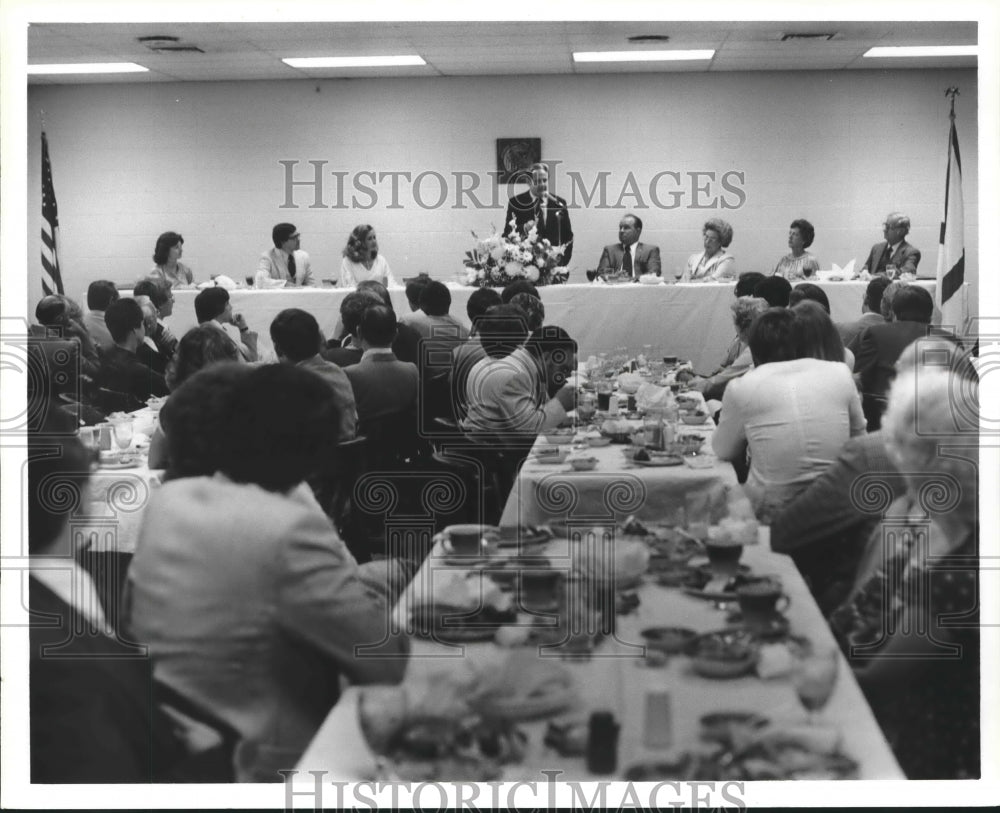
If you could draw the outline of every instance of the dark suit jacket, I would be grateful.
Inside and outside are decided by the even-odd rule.
[[[637,242],[633,250],[633,278],[635,279],[644,274],[652,274],[661,275],[661,265],[659,248],[656,246]],[[598,267],[598,274],[605,276],[618,272],[621,267],[624,255],[624,248],[621,243],[605,246]]]
[[[862,394],[884,397],[895,374],[895,364],[905,347],[918,338],[928,335],[930,325],[919,322],[907,321],[895,321],[870,326],[862,332],[858,344],[854,371],[860,378]]]
[[[896,266],[900,274],[909,273],[916,275],[921,256],[921,251],[903,240],[889,261]],[[874,274],[883,255],[888,247],[888,243],[884,241],[873,245],[864,266],[870,273]]]
[[[360,424],[390,415],[416,409],[419,384],[419,377],[416,365],[398,360],[394,354],[388,353],[370,357],[344,369],[352,385]]]
[[[163,375],[158,373],[142,362],[137,355],[115,345],[101,357],[101,364],[98,380],[99,385],[108,389],[129,394],[142,405],[152,396],[165,396],[169,394]]]
[[[155,780],[179,755],[179,746],[173,739],[168,722],[153,706],[151,661],[116,640],[91,629],[89,623],[40,581],[29,579],[30,633],[30,733],[31,779],[32,783],[147,783]]]
[[[566,245],[566,250],[558,265],[565,266],[571,260],[573,233],[565,200],[549,193],[545,213],[545,228],[539,236],[547,239],[554,245]],[[527,231],[526,224],[535,219],[534,199],[529,190],[510,198],[505,218],[504,235],[511,235],[511,220],[515,220],[515,227],[522,235]]]

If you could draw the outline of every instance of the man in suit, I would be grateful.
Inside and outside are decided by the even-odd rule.
[[[255,280],[269,279],[284,280],[290,285],[305,286],[312,284],[311,265],[309,255],[300,249],[301,235],[292,223],[279,223],[272,228],[273,248],[262,253],[258,262]]]
[[[565,245],[565,250],[557,266],[566,266],[571,259],[573,246],[573,233],[565,200],[548,192],[548,168],[543,162],[532,165],[528,191],[519,194],[510,198],[505,218],[504,235],[509,236],[515,231],[524,236],[530,229],[530,222],[536,225],[539,239],[548,239],[553,246]]]
[[[862,301],[862,314],[859,319],[849,322],[836,324],[837,328],[845,347],[851,349],[856,355],[856,349],[850,347],[867,327],[886,322],[881,312],[882,294],[891,282],[887,277],[877,276],[869,282]]]
[[[114,343],[104,321],[104,315],[106,308],[120,297],[115,284],[107,280],[98,280],[90,283],[87,293],[87,303],[88,311],[84,316],[83,323],[95,343],[101,352],[109,350]]]
[[[207,325],[223,332],[236,346],[244,361],[253,362],[258,360],[258,334],[250,329],[241,313],[233,314],[229,292],[224,288],[216,286],[204,289],[195,297],[194,304],[196,315],[199,325]]]
[[[908,273],[916,276],[917,268],[921,258],[921,251],[904,240],[910,229],[910,217],[894,211],[888,215],[883,225],[884,242],[874,244],[862,269],[873,275],[884,274],[894,279],[903,274]],[[896,271],[890,274],[887,270],[889,266],[895,267]]]
[[[360,424],[410,411],[415,411],[419,386],[419,376],[417,366],[412,363],[399,361],[391,349],[396,333],[397,325],[395,315],[391,310],[383,305],[373,305],[365,310],[357,329],[356,339],[363,352],[359,363],[343,368],[353,387]]]
[[[890,384],[895,376],[895,365],[904,349],[916,339],[928,335],[933,311],[933,300],[928,290],[916,285],[905,285],[896,295],[892,302],[894,321],[871,325],[863,330],[857,343],[858,349],[855,361],[855,374],[860,384],[862,403],[870,432],[880,428],[881,418]]]
[[[643,244],[639,240],[643,226],[640,218],[633,214],[626,214],[619,223],[619,243],[605,246],[597,270],[597,275],[606,278],[622,278],[636,280],[644,274],[661,275],[661,265],[659,248],[653,245]]]
[[[105,321],[114,341],[114,346],[102,355],[98,380],[100,387],[127,394],[133,402],[133,408],[140,408],[152,396],[164,396],[169,394],[163,375],[157,372],[141,360],[137,353],[145,338],[145,318],[141,307],[134,299],[124,298],[110,304],[105,313]]]

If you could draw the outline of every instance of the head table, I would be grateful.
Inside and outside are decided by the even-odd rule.
[[[704,283],[647,286],[639,284],[614,285],[576,284],[545,286],[539,289],[546,312],[545,324],[562,326],[578,343],[581,357],[622,348],[634,356],[648,346],[654,357],[668,351],[692,362],[695,372],[709,373],[719,365],[734,335],[730,305],[733,300],[732,283]],[[276,315],[285,308],[301,308],[314,314],[328,339],[333,337],[338,324],[340,303],[350,290],[333,288],[304,288],[261,290],[239,288],[231,292],[232,311],[242,313],[251,329],[260,335],[259,347],[265,352],[270,350],[269,326]],[[831,303],[831,315],[835,322],[853,321],[861,315],[861,304],[866,286],[865,282],[821,282]],[[175,289],[174,313],[166,322],[178,337],[197,323],[193,304],[197,289]],[[452,296],[451,314],[465,321],[466,303],[474,288],[449,284]],[[389,290],[395,310],[399,315],[410,311],[403,287]],[[960,290],[964,316],[968,316],[966,287]],[[918,280],[918,284],[935,293],[936,282]]]

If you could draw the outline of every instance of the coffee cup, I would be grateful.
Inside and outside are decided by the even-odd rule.
[[[483,540],[483,528],[479,525],[457,525],[447,528],[446,534],[453,554],[461,556],[476,556],[482,554]]]
[[[741,614],[748,623],[763,622],[771,619],[778,613],[784,612],[790,604],[790,597],[784,592],[781,583],[774,580],[765,579],[748,583],[737,588],[737,593]]]
[[[743,547],[742,543],[726,539],[710,540],[705,543],[711,569],[716,575],[734,575],[738,572],[739,561],[742,555]]]
[[[523,609],[529,612],[538,612],[551,610],[559,605],[561,588],[565,575],[563,571],[547,569],[528,569],[521,570],[520,577],[521,582],[520,599],[520,604]]]

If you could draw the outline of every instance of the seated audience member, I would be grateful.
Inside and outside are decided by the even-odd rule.
[[[910,229],[910,218],[898,212],[888,214],[882,225],[884,240],[873,245],[862,269],[873,275],[883,274],[893,279],[904,273],[915,275],[921,258],[921,251],[904,240]]]
[[[820,305],[829,316],[831,309],[829,299],[825,291],[819,286],[813,283],[804,282],[795,285],[789,295],[789,301],[788,306],[793,307],[799,303],[806,300],[815,302]]]
[[[973,381],[957,381],[950,370],[919,368],[901,375],[892,383],[881,433],[907,487],[907,494],[891,507],[883,524],[872,535],[850,596],[830,617],[830,624],[841,643],[857,681],[908,779],[971,779],[980,777],[980,672],[978,478],[978,385]]]
[[[403,413],[415,411],[419,385],[419,377],[416,365],[398,360],[391,349],[397,326],[394,312],[382,305],[371,305],[364,313],[358,326],[356,339],[363,352],[359,363],[343,368],[353,387],[360,430],[363,434],[367,423]]]
[[[882,517],[869,497],[875,496],[887,506],[904,494],[905,485],[887,451],[883,431],[853,436],[844,446],[831,465],[773,519],[771,526],[771,547],[776,551],[790,555],[805,578],[821,610],[827,614],[843,601],[851,586],[866,541]],[[927,337],[913,342],[904,350],[896,364],[897,375],[926,363],[940,365],[943,358],[952,359],[947,366],[960,375],[974,378],[974,371],[952,342],[936,337]]]
[[[897,294],[905,288],[909,287],[910,283],[903,281],[896,280],[892,281],[884,288],[880,305],[880,312],[885,322],[891,322],[895,319],[892,309],[892,302]]]
[[[71,298],[61,295],[47,295],[41,299],[36,307],[35,316],[39,324],[43,328],[42,335],[52,338],[61,338],[76,342],[80,349],[81,371],[85,376],[95,379],[99,372],[100,360],[96,344],[83,323],[83,316],[78,305]]]
[[[753,368],[753,361],[748,342],[749,331],[754,319],[769,308],[766,300],[744,295],[731,304],[734,325],[737,332],[737,337],[719,368],[707,377],[695,377],[690,380],[690,386],[703,394],[706,400],[721,399],[730,381],[740,377]]]
[[[357,340],[357,328],[364,313],[371,305],[382,303],[377,295],[369,291],[355,291],[347,294],[340,302],[340,322],[344,331],[339,339],[330,340],[320,352],[324,359],[341,367],[357,363],[364,352]]]
[[[379,253],[378,241],[373,225],[361,224],[353,229],[343,250],[343,258],[340,270],[339,287],[350,288],[364,281],[375,281],[387,287],[397,285],[385,256]]]
[[[135,299],[125,298],[110,304],[105,313],[106,324],[115,343],[110,350],[102,355],[98,383],[102,388],[125,394],[130,399],[127,411],[141,408],[150,397],[167,395],[168,391],[163,375],[153,370],[139,359],[137,352],[145,337],[144,313]]]
[[[465,416],[466,408],[466,383],[469,371],[477,362],[487,356],[482,346],[478,329],[478,323],[493,306],[501,304],[501,296],[495,289],[485,287],[474,290],[467,301],[466,311],[472,327],[469,337],[466,342],[455,347],[452,353],[451,388],[451,396],[453,408],[453,417],[459,420]]]
[[[151,662],[116,637],[106,617],[97,587],[88,572],[76,561],[80,536],[72,532],[68,521],[78,506],[87,504],[88,485],[94,454],[73,437],[74,424],[58,422],[58,412],[53,412],[42,432],[28,437],[28,549],[29,553],[28,606],[30,614],[30,781],[35,784],[146,783],[159,780],[179,754],[168,722],[152,701]]]
[[[795,219],[789,227],[788,246],[792,251],[780,259],[772,274],[791,280],[796,280],[811,277],[819,268],[818,262],[814,256],[805,250],[813,244],[815,236],[815,229],[809,221],[802,219]]]
[[[558,426],[575,404],[575,388],[568,384],[560,388],[552,398],[548,394],[548,382],[543,376],[535,355],[523,346],[529,335],[523,314],[515,305],[493,307],[479,323],[481,342],[487,356],[470,369],[467,381],[468,413],[462,425],[466,432],[481,439],[494,439],[505,445],[522,447],[530,445],[540,431]]]
[[[262,253],[259,259],[255,276],[255,284],[259,287],[265,287],[269,280],[283,280],[288,284],[299,286],[308,286],[312,284],[311,262],[308,254],[300,249],[301,235],[292,223],[279,223],[272,228],[272,239],[274,247]]]
[[[713,451],[723,460],[741,461],[749,449],[750,467],[745,489],[759,519],[766,524],[829,465],[849,437],[864,432],[864,418],[850,372],[842,362],[797,357],[798,328],[796,313],[787,309],[772,308],[756,318],[750,330],[749,343],[755,368],[729,383],[723,397],[720,422],[712,438]]]
[[[229,292],[223,287],[211,287],[200,292],[194,299],[195,311],[199,324],[217,328],[233,341],[245,361],[258,361],[257,347],[258,337],[257,333],[250,330],[241,314],[233,314]]]
[[[529,331],[534,331],[543,326],[545,315],[544,305],[539,298],[526,292],[522,292],[513,296],[510,300],[509,304],[515,305],[524,311]]]
[[[339,423],[332,390],[313,373],[280,363],[248,369],[231,388],[228,406],[220,403],[229,425],[219,438],[214,475],[171,480],[155,491],[146,509],[126,594],[130,636],[149,647],[157,679],[196,703],[210,709],[239,733],[235,769],[237,781],[283,781],[278,771],[296,763],[339,696],[341,674],[357,684],[399,682],[406,668],[408,639],[389,630],[390,607],[385,594],[369,584],[304,482],[322,469],[335,444]],[[219,367],[199,372],[171,397],[183,403],[188,386],[225,368]],[[168,428],[168,438],[172,444],[187,433]]]
[[[859,336],[854,370],[858,375],[869,432],[879,427],[886,394],[895,372],[894,367],[903,349],[917,338],[928,335],[933,309],[933,301],[930,294],[923,287],[908,285],[899,290],[892,299],[893,321],[868,327]]]
[[[400,361],[418,363],[420,334],[417,330],[409,325],[398,322],[396,338],[392,347],[393,351]],[[358,282],[357,287],[358,292],[365,292],[376,295],[386,307],[395,313],[391,297],[385,285],[374,279]]]
[[[788,307],[792,287],[790,282],[783,277],[771,276],[759,282],[753,289],[753,296],[765,299],[771,307]]]
[[[519,279],[508,284],[501,292],[501,304],[509,304],[512,298],[520,293],[528,293],[540,299],[541,297],[539,290],[530,280],[524,279]]]
[[[609,279],[629,279],[636,280],[641,276],[647,274],[661,275],[661,264],[659,247],[649,244],[644,244],[639,241],[643,226],[640,218],[633,214],[626,214],[620,221],[618,231],[619,242],[604,247],[597,270],[597,275]]]
[[[735,258],[726,251],[733,238],[733,230],[730,224],[718,218],[713,218],[705,222],[703,229],[703,237],[704,251],[690,256],[684,273],[681,278],[681,282],[712,282],[736,280]]]
[[[855,360],[853,354],[844,348],[840,335],[828,314],[818,302],[810,300],[803,300],[790,308],[796,314],[797,342],[797,358],[809,357],[829,361],[842,361],[847,365],[849,370],[853,370]]]
[[[149,336],[156,346],[159,352],[169,360],[173,357],[176,350],[178,340],[167,327],[162,320],[167,318],[173,313],[174,297],[171,286],[161,280],[151,279],[145,279],[136,283],[133,290],[133,297],[148,296],[157,310],[157,322],[154,330]]]
[[[334,391],[334,399],[340,418],[337,442],[342,443],[355,437],[357,417],[354,395],[350,380],[340,367],[322,358],[319,354],[322,338],[318,324],[312,314],[300,309],[291,308],[281,311],[272,322],[270,328],[271,339],[280,362],[287,363],[309,370],[321,377]]]
[[[104,321],[104,313],[108,305],[120,298],[117,288],[113,282],[105,280],[99,280],[91,283],[88,288],[87,297],[87,304],[88,312],[84,315],[83,324],[99,350],[103,352],[111,348],[114,343]]]
[[[450,314],[452,297],[448,287],[439,281],[431,280],[420,291],[418,309],[399,317],[399,323],[410,326],[420,334],[421,338],[448,337],[458,342],[468,338],[468,330],[460,320]]]
[[[168,231],[158,237],[155,245],[153,258],[154,266],[150,273],[150,277],[162,281],[171,287],[178,285],[192,285],[194,281],[192,270],[184,264],[179,261],[183,251],[183,237],[178,233]]]
[[[428,274],[422,272],[415,277],[405,280],[405,290],[407,299],[411,312],[417,311],[420,307],[420,295],[423,290],[431,280]]]
[[[871,325],[884,323],[885,319],[881,312],[881,304],[884,290],[891,284],[887,277],[879,276],[869,281],[862,302],[862,314],[859,319],[838,325],[844,345],[856,353],[856,347],[851,346],[863,330]]]
[[[759,272],[744,272],[740,274],[734,288],[734,294],[737,298],[754,295],[754,289],[759,282],[767,278],[767,276]]]
[[[143,313],[145,336],[137,348],[136,354],[140,361],[161,375],[165,375],[169,360],[160,353],[150,335],[156,331],[157,323],[157,310],[148,296],[136,296],[135,300],[140,306]]]
[[[539,383],[538,392],[539,405],[545,404],[548,400],[554,398],[568,383],[577,366],[577,344],[563,328],[556,326],[543,326],[532,331],[524,345],[524,350],[534,360],[536,367],[535,373]]]

